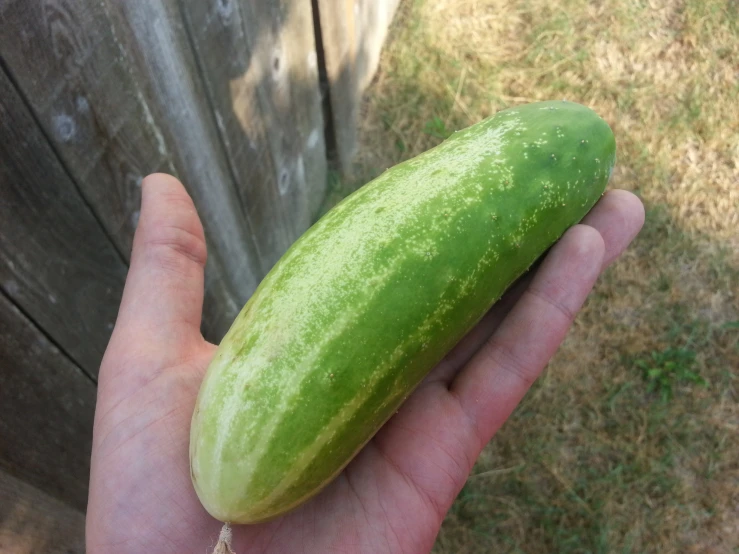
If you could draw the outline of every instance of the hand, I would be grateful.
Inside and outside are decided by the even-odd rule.
[[[608,192],[580,225],[573,226],[553,248],[533,276],[524,279],[505,296],[421,384],[404,405],[333,483],[307,504],[272,522],[250,526],[235,526],[233,546],[237,554],[277,552],[417,553],[430,551],[444,517],[469,474],[478,455],[513,410],[554,353],[600,273],[625,249],[643,224],[644,213],[640,200],[626,191]],[[204,340],[200,332],[206,253],[203,230],[192,201],[178,181],[167,175],[153,175],[144,180],[141,215],[118,319],[100,369],[86,535],[89,554],[206,553],[212,549],[222,525],[203,510],[191,484],[188,451],[190,421],[199,386],[216,347]]]

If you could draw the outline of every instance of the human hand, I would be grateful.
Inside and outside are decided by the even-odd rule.
[[[505,421],[556,350],[598,276],[628,245],[642,226],[645,212],[638,198],[625,191],[611,191],[602,198],[581,224],[570,229],[548,254],[534,274],[521,280],[429,375],[399,410],[335,481],[312,500],[275,521],[233,528],[233,547],[238,554],[279,552],[394,553],[429,552],[445,515],[466,480],[481,450]],[[130,268],[116,325],[100,368],[86,532],[88,553],[204,553],[212,549],[222,524],[204,511],[191,484],[188,452],[190,423],[199,386],[216,347],[204,340],[200,332],[206,252],[203,230],[192,201],[176,178],[159,174],[144,179],[141,215],[135,237]]]

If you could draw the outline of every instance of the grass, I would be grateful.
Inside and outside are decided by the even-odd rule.
[[[696,353],[690,349],[669,347],[662,351],[652,351],[650,357],[646,359],[640,359],[635,362],[636,366],[642,369],[643,377],[648,384],[648,392],[656,392],[663,401],[670,401],[674,395],[675,386],[685,383],[691,383],[706,386],[708,382],[693,369],[696,361]]]
[[[723,0],[407,0],[402,3],[378,72],[363,108],[360,151],[355,180],[332,182],[334,201],[388,167],[428,149],[452,133],[511,104],[562,97],[591,106],[610,123],[617,137],[619,161],[611,185],[637,192],[648,206],[646,227],[630,250],[602,277],[565,342],[544,375],[484,453],[442,527],[435,549],[436,553],[737,553],[739,544],[739,238],[739,3]]]

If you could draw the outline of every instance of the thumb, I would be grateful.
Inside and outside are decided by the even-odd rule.
[[[163,174],[153,174],[143,179],[141,213],[134,239],[131,261],[112,342],[119,342],[141,354],[183,358],[189,354],[194,346],[202,343],[200,328],[204,289],[204,271],[207,255],[203,228],[191,198],[177,178]],[[176,363],[175,359],[161,359],[161,363]]]

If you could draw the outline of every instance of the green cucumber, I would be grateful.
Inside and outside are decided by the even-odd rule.
[[[192,480],[203,506],[218,520],[235,523],[252,523],[279,516],[314,495],[336,476],[430,371],[520,275],[571,226],[579,221],[602,195],[615,162],[615,141],[609,126],[590,109],[572,102],[549,101],[512,108],[459,132],[428,152],[395,166],[341,202],[312,227],[282,257],[249,300],[220,345],[203,382],[192,421],[190,451]]]

